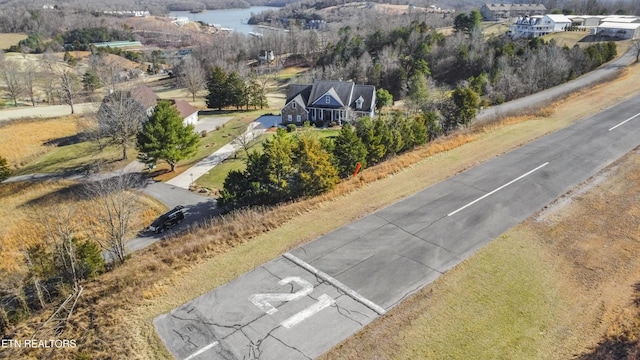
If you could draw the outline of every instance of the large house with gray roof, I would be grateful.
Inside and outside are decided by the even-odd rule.
[[[358,85],[352,82],[344,81],[316,81],[311,85],[304,85],[294,84],[289,87],[285,104],[281,111],[283,125],[292,124],[302,124],[307,121],[320,126],[332,123],[341,124],[346,121],[353,121],[359,117],[375,115],[375,85]]]

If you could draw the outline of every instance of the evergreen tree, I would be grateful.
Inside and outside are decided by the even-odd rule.
[[[387,90],[382,88],[378,88],[376,91],[376,102],[375,106],[377,111],[379,111],[384,107],[391,106],[393,103],[393,97]]]
[[[217,66],[212,68],[207,77],[207,89],[209,93],[206,98],[206,103],[208,108],[216,108],[220,110],[224,107],[229,105],[229,92],[227,78],[228,76],[222,67]]]
[[[265,95],[264,91],[262,87],[257,80],[254,78],[250,80],[247,90],[248,105],[253,107],[254,109],[260,107],[258,108],[262,109],[268,105],[267,99]]]
[[[101,86],[101,84],[100,80],[96,74],[92,71],[88,71],[83,75],[82,80],[84,90],[93,93],[97,88]]]
[[[83,279],[93,279],[105,271],[105,261],[102,255],[102,251],[96,242],[88,240],[80,242],[75,238],[72,240],[75,245],[76,254],[75,255],[79,265],[78,276]]]
[[[418,111],[424,107],[428,100],[429,95],[427,82],[426,78],[424,74],[420,72],[416,72],[413,76],[410,77],[408,87],[408,99],[410,104],[414,111]]]
[[[482,14],[477,10],[472,10],[469,14],[463,13],[456,16],[454,20],[454,32],[464,32],[465,34],[469,34],[475,31],[480,29],[480,25],[482,20]]]
[[[361,139],[357,135],[355,131],[348,122],[342,128],[339,134],[334,140],[333,155],[334,163],[338,171],[338,175],[342,178],[346,178],[354,172],[358,162],[360,163],[363,169],[366,167],[367,150]]]
[[[467,126],[471,120],[475,117],[479,106],[479,97],[471,88],[458,86],[452,94],[452,98],[455,108],[455,113],[458,123],[464,126]]]
[[[247,87],[244,81],[237,72],[233,72],[228,75],[226,82],[226,87],[228,91],[228,105],[235,106],[237,110],[244,106],[248,105]]]
[[[193,125],[184,126],[180,115],[177,109],[175,109],[169,101],[160,101],[148,121],[144,124],[142,132],[138,136],[138,140],[137,144],[139,151],[145,154],[152,159],[164,160],[169,164],[173,173],[177,163],[181,160],[190,157],[196,153],[199,141],[199,137],[194,131]]]
[[[298,139],[294,152],[295,163],[297,171],[295,175],[296,196],[314,196],[332,189],[339,181],[338,172],[331,162],[331,154],[325,151],[320,142],[317,138],[312,136],[308,132],[302,134]]]
[[[367,157],[366,161],[368,165],[379,163],[384,156],[386,152],[384,145],[382,143],[382,139],[379,133],[374,130],[374,125],[370,117],[365,116],[358,119],[356,123],[356,133],[363,143],[367,150]]]
[[[11,175],[11,171],[9,167],[8,162],[4,157],[0,156],[0,182],[6,179]]]
[[[392,132],[388,122],[383,117],[377,117],[373,122],[374,137],[380,139],[380,143],[381,145],[379,155],[379,161],[383,160],[387,155],[394,155],[397,151],[397,149],[399,142],[397,138],[394,139],[394,135]]]
[[[295,147],[295,143],[294,138],[283,129],[278,129],[275,136],[267,140],[263,143],[264,155],[267,159],[265,166],[267,174],[267,179],[266,183],[270,187],[275,203],[291,199],[291,181],[295,172],[293,160],[293,151]]]

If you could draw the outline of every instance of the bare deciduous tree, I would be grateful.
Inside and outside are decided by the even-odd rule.
[[[6,60],[0,64],[0,80],[2,81],[5,90],[9,95],[13,101],[15,106],[17,106],[17,101],[20,96],[24,94],[25,88],[22,73],[21,73],[19,64],[17,62],[10,60]]]
[[[76,209],[74,205],[68,205],[54,204],[45,211],[39,210],[34,216],[37,226],[41,228],[41,233],[46,244],[54,253],[60,263],[63,272],[70,280],[75,290],[79,289],[79,284],[78,267],[76,257],[75,245],[73,240],[77,230]]]
[[[134,231],[132,220],[133,215],[139,211],[138,200],[139,195],[136,189],[141,181],[136,174],[125,174],[86,184],[86,193],[99,203],[99,215],[92,220],[91,227],[95,238],[102,248],[110,253],[112,261],[118,264],[125,263],[127,252],[126,242]]]
[[[122,159],[128,159],[128,149],[131,145],[133,141],[133,137],[142,129],[142,125],[147,118],[147,115],[141,104],[136,101],[131,95],[130,91],[119,90],[113,92],[106,97],[98,111],[97,118],[99,132],[101,136],[109,138],[111,143],[122,148]]]
[[[187,56],[181,62],[178,69],[177,80],[180,85],[188,90],[192,97],[193,102],[197,94],[200,90],[204,89],[206,81],[206,74],[198,60],[193,56]]]
[[[23,72],[24,76],[24,80],[25,90],[28,95],[33,106],[36,106],[37,104],[35,97],[35,92],[36,81],[38,74],[38,67],[36,63],[29,61],[25,67]]]
[[[71,108],[71,114],[75,114],[74,105],[74,101],[78,94],[81,88],[79,79],[77,75],[72,70],[65,69],[60,72],[59,77],[60,84],[59,82],[61,96],[63,101],[68,104]]]

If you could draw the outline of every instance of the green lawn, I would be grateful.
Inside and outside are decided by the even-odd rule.
[[[216,166],[204,175],[195,181],[196,185],[212,189],[222,189],[227,174],[232,170],[244,170],[247,157],[244,149],[241,149],[236,152],[235,156],[232,156]],[[262,152],[262,143],[268,138],[275,134],[266,132],[261,135],[249,144],[249,152],[255,151]]]
[[[317,131],[321,139],[322,138],[335,138],[340,133],[341,129],[339,128],[325,128],[323,129],[318,129]]]

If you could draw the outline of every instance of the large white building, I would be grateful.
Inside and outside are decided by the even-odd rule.
[[[595,28],[593,33],[594,35],[610,37],[616,39],[626,40],[633,39],[640,39],[640,22],[604,22]]]
[[[514,24],[511,25],[509,34],[513,38],[533,38],[556,32],[565,31],[571,27],[572,21],[564,15],[556,14],[549,14],[545,15],[540,15],[519,17]]]

